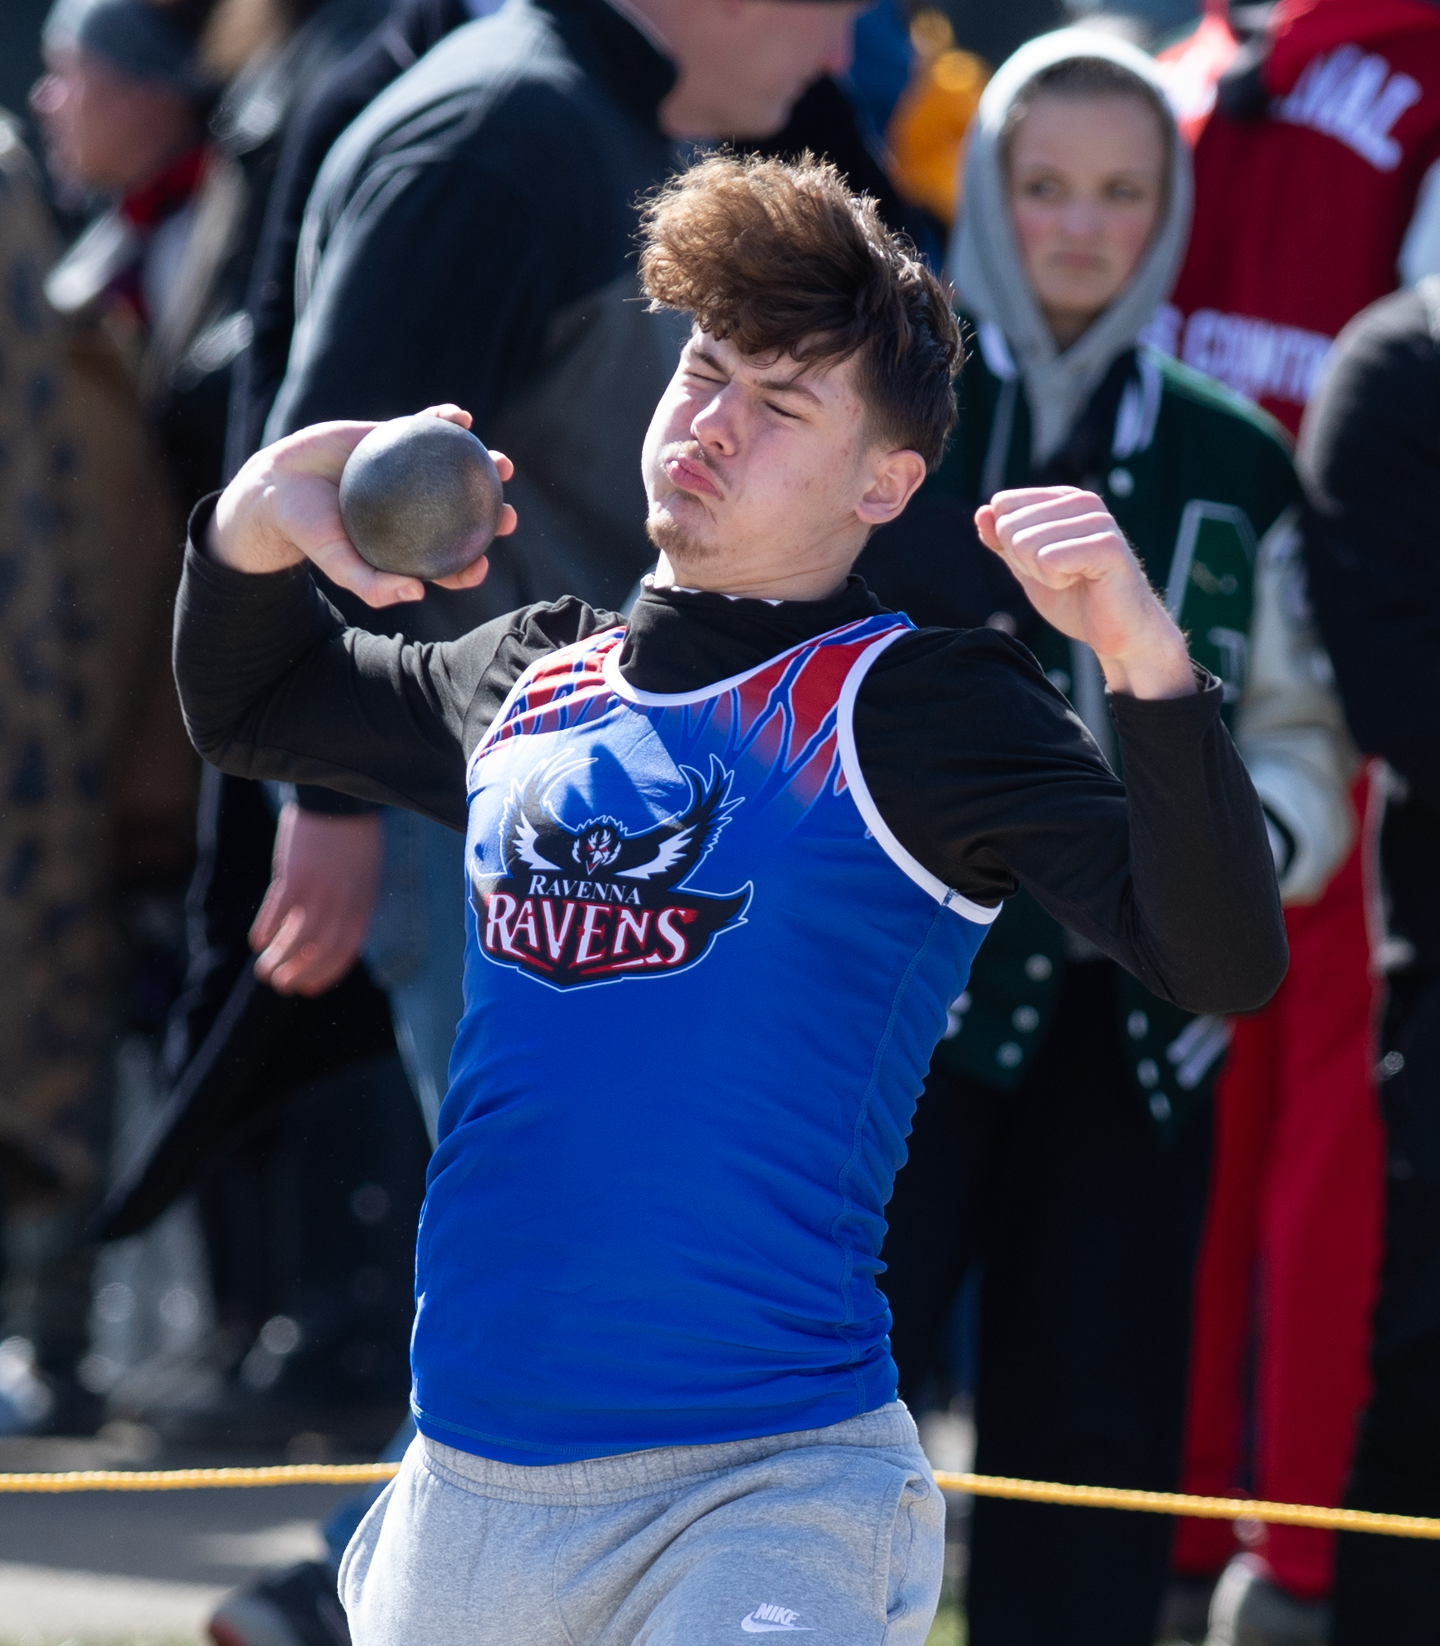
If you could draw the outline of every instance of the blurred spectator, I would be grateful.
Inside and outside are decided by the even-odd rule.
[[[1205,666],[1223,679],[1236,733],[1269,818],[1282,893],[1292,901],[1314,895],[1349,842],[1337,705],[1312,672],[1315,643],[1295,618],[1297,484],[1278,429],[1224,391],[1135,343],[1183,257],[1190,211],[1190,161],[1146,56],[1111,35],[1065,30],[1026,45],[989,82],[970,139],[963,207],[948,265],[977,338],[959,388],[959,425],[950,453],[899,523],[876,534],[859,567],[882,600],[924,624],[991,624],[1023,638],[1112,760],[1115,741],[1094,656],[1043,626],[1007,573],[975,541],[972,509],[1004,487],[1062,483],[1096,490],[1134,543]],[[884,1254],[903,1398],[920,1400],[966,1268],[981,1261],[977,1465],[985,1473],[1168,1489],[1179,1469],[1190,1281],[1208,1170],[1210,1089],[1229,1037],[1224,1021],[1191,1017],[1142,987],[1021,891],[986,941],[936,1054],[894,1197]],[[1152,1646],[1171,1532],[1162,1520],[980,1500],[974,1505],[968,1609],[973,1646],[1093,1642],[1095,1646]]]
[[[110,201],[48,277],[45,291],[55,309],[66,316],[97,315],[124,345],[148,410],[161,419],[160,400],[190,330],[193,280],[187,277],[187,252],[197,236],[197,197],[214,158],[206,139],[206,123],[219,91],[219,80],[202,64],[198,41],[205,13],[181,4],[161,9],[142,0],[58,0],[44,26],[47,72],[30,97],[45,138],[52,175],[60,189]],[[200,479],[181,453],[172,450],[181,501]]]
[[[1222,5],[1213,0],[1202,28],[1167,56],[1163,71],[1195,140],[1196,212],[1191,248],[1169,306],[1158,316],[1153,341],[1267,408],[1294,433],[1335,334],[1360,308],[1397,286],[1440,268],[1440,10],[1429,0],[1281,0],[1268,10],[1265,28],[1242,44]]]
[[[8,803],[0,820],[0,858],[6,865],[3,954],[8,979],[0,1065],[10,1263],[6,1327],[30,1341],[55,1399],[36,1420],[52,1427],[94,1423],[99,1405],[74,1379],[86,1334],[91,1253],[80,1233],[96,1185],[93,1151],[103,1145],[115,1034],[158,1034],[175,980],[165,901],[188,857],[194,773],[168,672],[168,607],[183,533],[160,459],[140,415],[123,356],[102,324],[61,320],[45,300],[42,283],[58,249],[28,157],[8,122],[4,124],[0,232],[5,248],[3,443],[8,459],[0,478],[7,529],[8,592],[2,613],[12,676],[0,745],[9,751]]]
[[[204,121],[217,89],[196,55],[199,18],[177,6],[173,18],[138,0],[59,0],[47,20],[44,37],[48,71],[32,92],[32,105],[41,124],[52,174],[61,189],[119,199],[102,213],[45,279],[45,295],[58,313],[76,323],[81,373],[111,408],[114,421],[136,424],[131,440],[146,443],[144,405],[154,376],[152,338],[165,333],[181,297],[175,278],[193,223],[192,200],[205,169]],[[141,490],[136,474],[112,471],[111,507],[147,513],[163,536],[136,567],[127,629],[148,678],[136,688],[151,704],[139,736],[145,803],[131,806],[122,790],[115,798],[122,818],[136,817],[137,825],[120,844],[121,855],[161,882],[183,876],[191,859],[196,767],[188,753],[167,665],[169,605],[179,567],[174,487],[161,479],[157,487],[171,509],[157,518],[153,483]],[[136,780],[117,764],[122,784]]]
[[[951,26],[942,12],[927,8],[917,12],[910,32],[917,51],[912,74],[888,119],[887,131],[897,185],[906,198],[932,212],[949,230],[958,204],[962,145],[991,69],[981,56],[957,48]]]
[[[254,0],[156,6],[141,0],[61,0],[45,31],[50,71],[34,95],[60,179],[119,200],[99,216],[49,278],[46,291],[58,310],[122,338],[147,421],[162,435],[174,489],[187,502],[221,482],[229,368],[246,335],[243,294],[286,113],[315,75],[352,45],[381,16],[381,0],[328,0],[278,11]],[[409,1308],[406,1273],[423,1169],[423,1143],[407,1103],[394,1115],[396,1087],[404,1091],[383,999],[361,973],[350,990],[312,1022],[260,1024],[227,1077],[262,1076],[224,1142],[249,1125],[244,1147],[203,1184],[200,1200],[221,1331],[217,1349],[236,1376],[217,1410],[184,1418],[194,1434],[203,1420],[231,1435],[268,1423],[289,1433],[323,1426],[323,1413],[349,1406],[366,1435],[386,1434],[403,1399]],[[182,1109],[188,1029],[199,1045],[228,993],[202,988],[213,961],[203,942],[191,945],[194,976],[168,1051]],[[162,703],[180,731],[168,669],[168,605],[174,569],[138,614]],[[215,1159],[182,1136],[185,1169],[131,1210],[130,1232],[143,1226]],[[308,1081],[312,1087],[296,1112],[256,1130],[257,1113]],[[358,1125],[339,1151],[317,1117],[339,1104]],[[254,1347],[277,1318],[290,1323],[294,1340],[268,1358]],[[286,1028],[295,1028],[290,1057],[266,1079],[262,1055]],[[194,818],[193,783],[184,808],[181,869],[188,866]],[[374,1216],[349,1215],[356,1194],[380,1207]],[[338,1091],[327,1077],[358,1064],[352,1084]],[[305,1207],[297,1205],[289,1184],[306,1178]],[[165,549],[177,550],[182,534],[172,523]],[[275,828],[260,799],[260,827]],[[117,478],[117,498],[135,482]]]
[[[177,279],[188,301],[183,338],[173,345],[162,424],[188,502],[227,479],[224,458],[233,364],[249,342],[252,327],[244,302],[283,143],[293,114],[316,80],[361,39],[385,14],[382,0],[219,0],[204,31],[205,59],[228,79],[210,122],[210,159],[196,205],[198,226]]]
[[[0,748],[6,804],[0,810],[0,971],[7,983],[0,995],[0,1210],[11,1259],[5,1266],[4,1331],[13,1335],[0,1378],[0,1432],[77,1425],[75,1366],[84,1352],[90,1266],[74,1243],[74,1209],[93,1191],[112,1014],[109,844],[103,803],[109,714],[102,615],[104,555],[88,536],[78,487],[81,429],[71,385],[64,329],[45,304],[40,284],[58,249],[33,165],[10,118],[0,113],[0,355],[6,366],[0,401],[0,531],[3,535],[0,653],[6,671]],[[47,1251],[29,1270],[14,1261],[23,1224]]]
[[[948,230],[960,200],[962,143],[994,63],[1003,59],[1027,37],[1062,22],[1064,12],[1083,15],[1121,35],[1143,40],[1195,18],[1199,0],[1130,0],[1101,6],[1078,3],[979,9],[956,0],[947,5],[917,5],[909,22],[914,56],[898,97],[891,91],[877,126],[884,132],[891,152],[893,175],[904,198],[937,216]],[[871,38],[882,44],[899,6],[881,5],[863,21],[856,52]],[[864,79],[873,102],[896,73],[893,50],[883,56],[884,76],[873,70]]]
[[[308,87],[286,130],[256,254],[247,304],[251,325],[249,343],[237,362],[227,444],[227,474],[232,474],[263,442],[264,424],[285,371],[295,320],[295,264],[305,204],[326,155],[342,132],[380,92],[455,28],[499,9],[500,0],[397,0],[389,15],[359,46]]]
[[[137,404],[132,330],[106,316],[58,319],[41,286],[57,252],[27,159],[6,125],[4,218],[8,252],[4,488],[12,511],[12,586],[3,614],[16,681],[6,707],[5,741],[15,740],[5,824],[11,970],[3,1088],[7,1130],[20,1147],[4,1177],[11,1207],[9,1325],[30,1339],[59,1397],[41,1420],[51,1425],[93,1424],[99,1406],[74,1379],[86,1332],[91,1253],[80,1233],[94,1184],[90,1150],[103,1144],[114,1032],[157,1033],[176,980],[177,889],[190,860],[196,766],[184,736],[168,668],[169,603],[178,570],[183,523]],[[183,30],[161,36],[161,80],[136,83],[78,42],[93,28],[110,53],[130,51],[93,7],[71,5],[52,14],[55,73],[41,87],[55,164],[69,185],[128,188],[192,143],[198,107],[181,63],[189,46]]]
[[[1304,533],[1317,617],[1331,654],[1350,727],[1363,750],[1385,760],[1374,815],[1382,886],[1375,903],[1378,961],[1387,980],[1379,1070],[1389,1152],[1384,1264],[1374,1330],[1374,1391],[1361,1425],[1358,1453],[1345,1501],[1349,1506],[1422,1515],[1440,1515],[1440,879],[1435,848],[1440,835],[1440,317],[1440,277],[1426,276],[1415,288],[1372,304],[1342,332],[1302,428],[1299,461],[1307,499]],[[1332,1646],[1384,1646],[1433,1638],[1440,1609],[1440,1547],[1408,1539],[1349,1536],[1339,1540]]]
[[[1265,1497],[1328,1504],[1338,1501],[1353,1453],[1356,1416],[1366,1397],[1369,1324],[1379,1258],[1382,1185],[1379,1122],[1373,1084],[1372,1007],[1360,851],[1356,848],[1317,904],[1288,912],[1292,968],[1275,1002],[1256,1018],[1240,1022],[1218,1095],[1216,1171],[1197,1281],[1184,1489],[1225,1495],[1243,1487]],[[1153,334],[1167,348],[1271,410],[1294,431],[1338,330],[1359,308],[1395,286],[1440,266],[1440,8],[1421,0],[1281,0],[1245,40],[1218,5],[1161,66],[1197,144],[1195,233],[1171,306],[1161,311]],[[1213,1601],[1211,1639],[1322,1640],[1335,1551],[1331,1534],[1296,1528],[1266,1528],[1242,1554],[1228,1525],[1187,1520],[1177,1534],[1176,1570],[1204,1582],[1232,1561]]]

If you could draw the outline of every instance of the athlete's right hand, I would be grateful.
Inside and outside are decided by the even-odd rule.
[[[339,477],[352,450],[377,424],[369,421],[336,421],[310,426],[280,440],[253,455],[221,494],[210,524],[204,550],[217,562],[248,573],[275,572],[309,559],[331,580],[376,608],[423,599],[425,586],[419,579],[378,571],[361,558],[346,534],[338,510]],[[489,561],[483,556],[460,573],[437,581],[446,588],[472,587],[484,580]],[[428,408],[422,415],[437,415],[468,429],[472,420],[468,412],[451,404]],[[496,535],[513,533],[517,522],[514,508],[507,504],[502,511]],[[500,452],[491,452],[503,483],[514,473],[511,461]]]

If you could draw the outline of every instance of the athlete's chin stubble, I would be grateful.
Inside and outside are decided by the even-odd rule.
[[[646,533],[653,545],[673,563],[701,564],[715,557],[719,546],[707,542],[686,531],[669,511],[651,511],[646,520]]]

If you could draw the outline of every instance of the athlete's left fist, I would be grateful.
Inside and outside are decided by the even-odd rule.
[[[999,492],[975,514],[980,539],[1006,563],[1040,616],[1061,632],[1092,647],[1112,690],[1143,698],[1163,698],[1191,694],[1198,688],[1184,638],[1156,595],[1127,540],[1097,495],[1072,487],[1036,487]]]

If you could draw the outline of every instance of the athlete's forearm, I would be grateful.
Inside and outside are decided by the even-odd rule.
[[[1015,830],[1008,853],[1018,877],[1053,915],[1136,976],[1151,992],[1192,1012],[1225,1014],[1259,1009],[1280,985],[1288,957],[1271,852],[1261,806],[1246,769],[1219,715],[1221,683],[1199,676],[1199,692],[1155,701],[1113,694],[1111,698],[1125,780],[1123,809],[1118,818],[1082,800],[1063,820],[1073,837],[1050,856],[1036,853],[1033,841]]]
[[[1129,892],[1123,912],[1123,934],[1134,955],[1126,964],[1155,993],[1195,1012],[1230,1013],[1259,1009],[1284,978],[1288,954],[1271,849],[1261,805],[1242,760],[1219,715],[1220,684],[1211,680],[1201,695],[1214,704],[1207,722],[1194,698],[1144,703],[1122,697],[1111,698],[1124,769],[1129,827]]]

